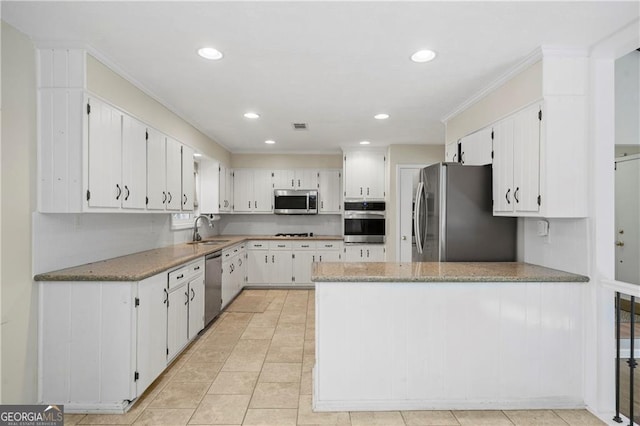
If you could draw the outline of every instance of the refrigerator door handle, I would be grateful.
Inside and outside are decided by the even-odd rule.
[[[420,223],[420,207],[422,200],[424,191],[423,190],[424,186],[424,182],[419,182],[417,187],[415,199],[414,216],[414,227],[416,246],[418,253],[423,254],[423,244],[421,236]]]

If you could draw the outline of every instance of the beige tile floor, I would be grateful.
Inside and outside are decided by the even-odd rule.
[[[65,424],[204,425],[392,425],[491,425],[595,425],[604,424],[585,410],[481,411],[419,411],[314,413],[311,408],[312,379],[311,371],[315,356],[315,339],[314,290],[246,290],[234,302],[202,335],[187,348],[125,415],[65,415]]]

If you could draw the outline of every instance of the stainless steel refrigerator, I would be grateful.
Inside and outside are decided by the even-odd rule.
[[[413,255],[413,262],[490,261],[516,261],[516,236],[517,222],[516,218],[494,217],[492,213],[492,165],[480,166],[470,166],[457,163],[437,163],[421,170],[414,203],[414,218],[415,248]]]

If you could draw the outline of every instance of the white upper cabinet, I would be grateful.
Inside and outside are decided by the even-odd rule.
[[[219,213],[220,209],[219,205],[221,200],[220,187],[220,165],[219,161],[202,158],[198,166],[200,180],[199,203],[199,207],[200,213],[207,214],[215,214]]]
[[[386,156],[385,152],[381,151],[346,151],[344,157],[344,195],[345,199],[361,199],[384,200],[385,196]]]
[[[461,149],[460,158],[462,164],[467,165],[484,165],[492,163],[492,129],[489,127],[476,132],[465,137],[460,140]]]
[[[234,182],[232,170],[228,168],[224,165],[220,164],[219,174],[220,184],[219,183],[220,199],[219,206],[220,212],[229,212],[233,211],[233,202],[234,198],[233,187]]]
[[[87,202],[89,207],[116,208],[122,205],[123,189],[121,180],[122,170],[122,114],[118,110],[99,100],[90,98],[87,102],[88,126],[88,165]]]
[[[455,141],[445,145],[445,162],[458,162],[458,143],[459,142]]]
[[[146,205],[147,157],[147,143],[146,139],[147,133],[147,129],[145,125],[139,121],[127,115],[123,115],[122,124],[122,183],[124,192],[122,198],[122,207],[130,209],[145,209]]]
[[[166,185],[166,136],[159,132],[153,129],[147,129],[148,136],[147,143],[147,194],[148,200],[147,205],[147,209],[152,210],[165,210],[167,198]]]
[[[513,150],[514,120],[513,116],[505,119],[493,126],[494,136],[494,155],[492,168],[493,172],[493,208],[494,214],[505,212],[514,212],[513,193],[513,177],[514,163]]]
[[[320,170],[318,173],[319,209],[319,213],[338,214],[342,212],[342,170]]]
[[[181,179],[182,187],[181,211],[194,211],[195,187],[194,162],[194,150],[186,145],[182,145],[182,175]]]
[[[86,52],[81,49],[38,49],[38,185],[38,211],[51,213],[106,212],[134,212],[176,210],[193,210],[193,165],[185,161],[183,180],[182,144],[171,139],[167,144],[166,137],[115,106],[88,93],[86,89]]]
[[[166,184],[167,194],[166,209],[169,210],[177,211],[181,210],[182,170],[182,159],[181,144],[175,140],[167,136],[166,141]]]
[[[234,169],[233,174],[234,212],[261,213],[269,213],[273,211],[272,202],[273,198],[272,173],[270,170],[256,169]]]
[[[273,171],[273,189],[316,189],[318,184],[318,169],[289,169],[287,170],[277,170]]]

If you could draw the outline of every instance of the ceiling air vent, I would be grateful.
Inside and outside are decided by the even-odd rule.
[[[293,129],[296,130],[307,130],[308,128],[308,127],[307,123],[292,123]]]

